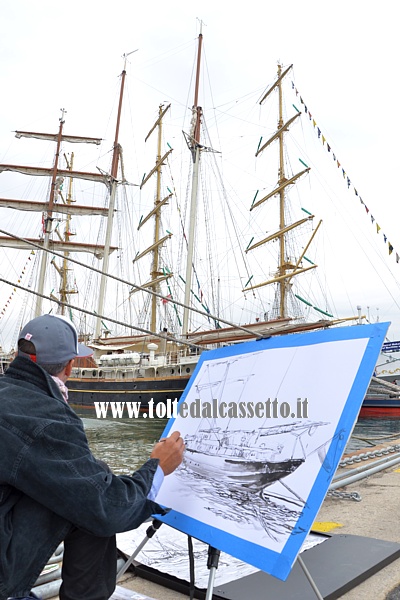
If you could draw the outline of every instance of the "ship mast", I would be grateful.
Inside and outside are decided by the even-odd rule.
[[[78,293],[75,287],[71,285],[69,274],[71,270],[69,266],[69,262],[68,258],[70,254],[67,250],[64,253],[64,257],[61,267],[56,264],[55,256],[52,260],[51,263],[57,271],[60,277],[60,287],[59,292],[61,304],[60,309],[61,314],[65,316],[66,310],[65,303],[69,303],[69,295]],[[68,246],[70,238],[73,235],[71,229],[71,214],[70,212],[66,215],[65,224],[64,237],[61,236],[57,228],[55,230],[59,238]],[[70,207],[73,201],[73,178],[69,176],[68,183],[68,187],[67,196],[65,200],[65,204]],[[68,168],[71,172],[73,170],[74,154],[72,151],[70,161],[64,153],[64,158]],[[64,201],[62,193],[60,188],[59,193]],[[54,297],[55,301],[59,300]]]
[[[159,274],[159,245],[153,250],[153,261],[151,277],[154,281]],[[150,330],[156,331],[156,313],[157,305],[156,301],[157,299],[153,294],[152,297],[151,324]],[[156,199],[155,204],[158,205],[160,201],[161,189],[161,165],[158,165],[157,172]],[[160,223],[161,225],[160,211],[157,210],[155,214],[154,240],[158,241],[160,237]],[[161,157],[162,127],[162,119],[158,126],[158,148],[157,161],[160,161]],[[159,291],[156,283],[152,288],[155,291]],[[160,114],[162,111],[161,105],[159,108]]]
[[[283,123],[283,109],[282,86],[281,79],[278,86],[279,100],[279,117],[278,121],[279,139],[279,177],[278,181],[280,189],[279,194],[279,206],[280,228],[282,231],[285,227],[285,188],[281,186],[286,180],[285,174],[284,155],[284,133],[282,129]],[[287,317],[287,304],[286,300],[287,294],[287,284],[284,277],[279,283],[279,316],[283,318]],[[288,266],[285,257],[285,236],[283,233],[279,238],[279,242],[280,248],[279,257],[278,276],[285,276],[287,271]],[[278,65],[278,80],[281,75],[281,65]]]
[[[102,139],[70,135],[63,133],[65,110],[62,109],[58,134],[36,132],[16,131],[16,138],[32,138],[56,142],[55,159],[52,168],[37,167],[8,164],[0,164],[0,172],[9,171],[32,176],[43,176],[51,178],[51,185],[49,197],[46,202],[0,198],[0,207],[5,207],[23,211],[41,212],[43,216],[44,230],[44,237],[39,239],[35,238],[17,239],[7,236],[0,236],[0,247],[32,250],[32,243],[43,247],[38,283],[35,290],[40,294],[44,293],[45,282],[48,260],[47,256],[49,251],[65,252],[64,268],[57,269],[61,275],[67,271],[66,264],[68,252],[89,252],[100,258],[104,252],[103,245],[71,242],[67,234],[64,239],[52,239],[52,224],[55,218],[53,213],[67,214],[67,229],[69,225],[69,219],[72,215],[87,216],[96,215],[107,216],[109,212],[107,208],[94,206],[74,205],[58,201],[61,196],[61,184],[65,178],[77,178],[107,184],[107,178],[100,173],[73,171],[71,163],[66,170],[59,168],[59,159],[62,142],[79,143],[101,144]],[[40,316],[43,311],[43,298],[38,295],[35,308],[35,316]],[[66,289],[66,280],[63,281],[61,291]],[[109,252],[115,251],[116,247],[110,247]],[[65,294],[60,300],[65,300]]]
[[[197,207],[198,184],[200,157],[201,146],[200,143],[200,129],[202,113],[202,108],[198,106],[198,98],[200,73],[202,42],[203,38],[201,31],[198,38],[198,46],[196,76],[194,102],[192,109],[192,116],[190,136],[185,137],[192,155],[193,164],[191,196],[189,226],[187,252],[187,260],[185,286],[183,322],[182,329],[182,335],[186,336],[188,332],[189,309],[193,266],[193,256]]]
[[[282,81],[291,68],[291,65],[282,73],[282,65],[278,65],[277,79],[264,95],[260,102],[261,105],[274,89],[278,89],[278,124],[277,131],[256,151],[256,157],[260,155],[273,141],[278,140],[279,146],[278,186],[271,192],[256,202],[254,200],[250,210],[253,210],[275,195],[279,195],[279,230],[266,238],[249,246],[245,251],[248,252],[273,240],[279,240],[279,251],[277,271],[276,276],[272,279],[252,286],[246,287],[243,291],[255,289],[274,283],[278,285],[278,318],[285,318],[289,316],[287,303],[291,279],[301,273],[317,267],[317,265],[301,268],[301,262],[321,223],[321,221],[315,229],[309,241],[295,264],[288,258],[286,246],[286,236],[288,232],[308,221],[314,219],[313,215],[309,216],[291,224],[287,224],[285,220],[285,211],[287,199],[286,194],[287,188],[303,175],[309,172],[309,167],[289,178],[286,177],[284,159],[284,137],[292,123],[299,117],[301,113],[297,114],[285,123],[283,119],[283,98]]]
[[[43,250],[41,260],[38,283],[38,293],[43,294],[47,266],[48,256],[49,242],[52,231],[53,215],[53,210],[56,188],[57,172],[62,136],[63,126],[65,122],[64,117],[66,110],[61,108],[61,115],[54,163],[53,168],[51,185],[48,205],[47,214],[44,220],[44,233]],[[43,298],[37,295],[35,313],[35,317],[42,315]]]
[[[162,167],[166,159],[172,151],[172,148],[162,155],[162,128],[163,118],[171,106],[170,104],[166,107],[159,105],[159,115],[157,120],[147,135],[144,141],[147,141],[153,131],[157,128],[158,132],[157,141],[157,152],[156,163],[153,169],[143,179],[140,188],[141,189],[150,178],[156,173],[156,192],[154,204],[154,208],[145,217],[141,219],[138,226],[138,230],[154,215],[154,239],[152,245],[135,257],[135,262],[152,251],[153,256],[150,282],[144,284],[142,287],[151,289],[156,293],[160,291],[160,282],[172,277],[173,273],[163,274],[160,270],[160,257],[159,253],[161,246],[173,235],[169,232],[166,236],[160,237],[161,227],[161,209],[172,197],[171,193],[161,200],[161,183]],[[150,330],[156,333],[157,323],[157,304],[158,298],[153,293],[151,301],[151,321]]]
[[[119,183],[117,179],[120,154],[119,136],[119,132],[121,117],[124,88],[126,75],[126,66],[127,56],[133,52],[124,55],[124,67],[121,76],[121,80],[119,101],[115,134],[110,179],[111,177],[111,187],[105,240],[104,247],[104,256],[102,272],[100,282],[98,307],[97,314],[102,316],[104,308],[106,289],[107,277],[109,266],[109,259],[113,226],[113,221],[117,189]],[[99,339],[101,332],[101,317],[96,318],[95,339]]]
[[[69,252],[65,252],[62,271],[62,285],[60,291],[60,298],[62,302],[68,302],[69,295],[73,293],[77,293],[77,290],[70,285],[68,274],[70,270],[68,260]],[[66,223],[64,237],[65,242],[69,242],[70,238],[72,234],[70,224],[71,226],[71,214],[68,214],[66,218]],[[66,201],[68,206],[73,202],[72,193],[73,178],[70,176],[68,184],[68,191]],[[70,160],[67,164],[68,167],[72,172],[74,160],[74,154],[72,151]],[[65,312],[65,306],[62,305],[61,310],[63,315]]]

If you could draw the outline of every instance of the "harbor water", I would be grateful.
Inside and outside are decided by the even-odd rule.
[[[87,411],[77,413],[82,417],[91,450],[96,457],[105,461],[116,474],[128,473],[136,469],[147,460],[154,445],[162,435],[168,421],[164,419],[97,419],[95,413]],[[346,448],[346,454],[361,448],[372,448],[377,445],[387,443],[400,437],[400,417],[396,418],[359,418]]]
[[[371,448],[377,445],[390,443],[391,440],[396,440],[400,438],[400,417],[385,418],[379,417],[374,418],[359,418],[356,424],[351,437],[346,448],[346,452],[350,452],[362,448]]]
[[[115,474],[126,474],[135,470],[147,460],[155,443],[159,440],[167,423],[166,419],[155,419],[151,420],[137,419],[97,419],[95,415],[86,410],[82,413],[77,410],[83,421],[90,448],[96,457],[106,462]]]

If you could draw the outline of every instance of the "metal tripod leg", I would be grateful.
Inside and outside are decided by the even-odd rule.
[[[208,557],[207,566],[210,571],[206,595],[205,600],[212,600],[214,584],[215,577],[218,566],[220,554],[220,551],[210,546],[209,545],[208,552]]]
[[[323,596],[322,596],[317,587],[312,577],[300,555],[298,555],[297,560],[304,573],[310,584],[318,599],[319,600],[324,600]]]
[[[146,531],[146,537],[142,541],[123,566],[117,574],[116,581],[118,582],[122,576],[130,566],[133,562],[135,558],[139,553],[148,541],[156,532],[162,524],[162,522],[155,519]]]

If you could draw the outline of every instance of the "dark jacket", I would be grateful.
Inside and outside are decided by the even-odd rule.
[[[56,383],[41,367],[24,357],[17,357],[0,380],[0,600],[12,595],[19,596],[29,591],[51,555],[73,525],[101,537],[107,537],[136,528],[151,515],[163,512],[159,505],[147,499],[158,463],[157,459],[151,459],[131,476],[115,476],[92,456],[81,420],[63,399]]]

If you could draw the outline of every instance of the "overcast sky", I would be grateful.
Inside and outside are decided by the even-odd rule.
[[[138,97],[134,101],[148,106],[150,96],[182,106],[187,101],[188,80],[192,74],[196,38],[199,32],[199,18],[203,21],[206,73],[215,95],[212,100],[217,105],[268,85],[274,80],[277,62],[294,65],[295,84],[351,180],[350,191],[343,183],[343,201],[354,205],[352,217],[363,230],[357,234],[368,253],[377,250],[380,257],[369,273],[368,266],[350,260],[352,270],[363,270],[362,285],[355,303],[371,309],[372,321],[378,313],[380,320],[392,320],[391,339],[400,339],[398,289],[400,266],[395,259],[396,250],[400,255],[398,164],[398,137],[400,126],[397,117],[398,86],[397,79],[398,35],[393,2],[384,0],[379,3],[339,0],[332,2],[283,0],[273,3],[248,1],[243,3],[204,0],[196,5],[188,1],[146,2],[90,0],[62,2],[55,0],[16,0],[9,2],[1,1],[0,73],[1,97],[0,126],[0,162],[17,162],[12,131],[17,130],[56,131],[61,107],[67,110],[66,126],[69,134],[112,137],[112,130],[106,131],[123,64],[122,54],[138,49],[128,60],[128,74],[137,83]],[[382,233],[386,236],[395,249],[390,257]],[[368,209],[368,213],[351,191],[355,187]],[[381,228],[379,235],[369,217],[372,213]],[[7,197],[11,193],[3,188],[0,175],[0,194]],[[337,244],[343,244],[340,233]]]

